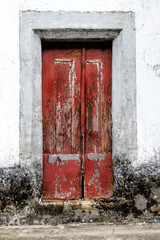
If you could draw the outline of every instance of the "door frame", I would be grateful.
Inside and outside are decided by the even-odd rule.
[[[133,162],[137,160],[137,124],[136,101],[136,53],[135,30],[135,25],[134,14],[131,12],[53,12],[49,11],[45,12],[28,11],[20,13],[20,122],[19,139],[20,165],[23,166],[38,166],[42,167],[43,144],[42,141],[42,81],[41,72],[42,68],[41,59],[41,44],[42,40],[49,41],[97,41],[112,41],[112,119],[113,123],[112,132],[112,147],[113,169],[116,161],[125,158],[129,162]]]

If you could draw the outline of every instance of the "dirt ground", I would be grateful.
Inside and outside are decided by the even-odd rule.
[[[48,226],[50,225],[42,226],[38,225],[24,226],[16,226],[0,227],[0,240],[51,240],[55,239],[60,240],[100,240],[143,240],[141,239],[150,240],[160,240],[160,223],[156,223],[154,224],[139,224],[135,225],[131,224],[127,225],[118,225],[96,224],[69,224],[54,226]]]

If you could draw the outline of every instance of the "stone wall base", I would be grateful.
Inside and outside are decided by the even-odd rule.
[[[142,222],[160,222],[160,182],[159,165],[148,164],[143,166],[140,168],[134,168],[123,161],[117,162],[114,169],[114,199],[106,200],[102,199],[96,200],[66,200],[42,201],[42,170],[40,166],[30,168],[26,167],[20,167],[0,169],[0,225],[44,224],[50,224],[55,225],[63,223],[76,222],[98,222],[113,223]]]

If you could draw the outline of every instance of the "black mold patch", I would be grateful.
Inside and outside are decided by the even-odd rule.
[[[24,207],[31,201],[35,198],[40,198],[41,193],[40,178],[42,177],[38,176],[38,175],[36,171],[30,171],[29,169],[25,168],[15,167],[17,168],[1,169],[0,170],[0,192],[1,210],[2,210],[8,205],[12,205],[19,209]],[[40,175],[41,171],[39,171]]]
[[[151,162],[146,164],[143,164],[139,167],[134,167],[132,166],[130,161],[124,157],[120,159],[118,158],[114,160],[114,196],[119,198],[123,198],[133,200],[136,195],[139,194],[143,195],[146,199],[150,199],[151,189],[153,187],[160,187],[160,162],[158,161]]]

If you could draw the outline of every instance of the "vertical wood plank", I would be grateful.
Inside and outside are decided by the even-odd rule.
[[[43,53],[42,66],[43,104],[43,147],[44,151],[43,158],[43,199],[77,199],[81,197],[81,157],[80,153],[81,149],[81,141],[80,136],[81,124],[81,49],[74,48],[68,46],[65,48],[60,44],[59,48],[54,48],[51,50],[44,50]]]
[[[42,80],[43,78],[42,85],[42,96],[43,102],[42,102],[43,122],[43,153],[50,153],[55,152],[55,147],[56,143],[55,140],[55,100],[54,102],[55,96],[55,90],[54,71],[54,65],[52,64],[53,60],[53,54],[51,50],[48,50],[43,52],[42,57],[42,67],[43,65],[42,72]]]
[[[82,162],[82,174],[84,174],[84,159],[86,148],[85,150],[86,142],[85,143],[86,134],[86,103],[85,99],[86,93],[86,50],[83,46],[82,51],[82,72],[81,89],[81,146]]]
[[[51,50],[47,50],[43,52],[43,91],[43,137],[44,153],[80,153],[81,148],[80,143],[80,125],[81,117],[80,115],[81,101],[81,49],[70,49],[66,50],[62,49],[55,49]]]
[[[111,51],[106,49],[100,50],[102,49],[87,49],[86,52],[86,153],[104,153],[111,152],[112,138],[111,133],[112,129],[111,108]]]
[[[109,198],[113,196],[112,162],[112,130],[111,107],[111,50],[104,48],[87,48],[86,51],[86,143],[85,166],[85,179],[84,187],[85,185],[84,194],[84,198]]]

